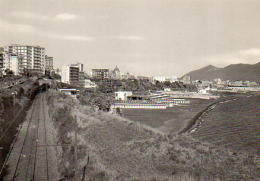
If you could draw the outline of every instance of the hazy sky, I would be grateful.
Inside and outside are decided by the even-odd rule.
[[[0,45],[5,45],[11,43],[21,43],[39,45],[46,47],[47,54],[54,57],[56,67],[75,62],[83,62],[87,71],[93,68],[114,68],[117,64],[122,72],[129,72],[138,75],[175,75],[179,76],[190,71],[210,64],[221,67],[234,63],[255,63],[260,61],[260,0],[0,0]]]

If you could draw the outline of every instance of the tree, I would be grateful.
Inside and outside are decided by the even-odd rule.
[[[12,70],[8,69],[6,69],[5,72],[5,74],[11,76],[9,75],[14,75],[14,72]]]

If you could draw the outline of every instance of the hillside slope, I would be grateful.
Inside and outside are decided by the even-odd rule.
[[[221,104],[216,105],[216,107],[207,113],[202,116],[203,123],[201,123],[199,128],[191,135],[200,140],[204,142],[208,142],[216,145],[220,145],[237,150],[241,150],[250,151],[260,155],[259,147],[260,149],[259,134],[260,126],[259,122],[260,108],[260,95],[256,95],[249,97],[241,97],[233,101],[228,101]]]
[[[93,111],[90,107],[79,105],[77,101],[53,92],[49,96],[50,113],[53,117],[54,124],[57,130],[59,143],[64,144],[73,144],[75,139],[75,126],[78,131],[78,164],[79,172],[76,173],[76,178],[84,178],[83,174],[85,169],[85,180],[97,180],[101,181],[118,180],[140,181],[181,180],[194,181],[198,180],[202,181],[227,180],[257,180],[259,169],[256,162],[256,155],[239,152],[235,152],[197,141],[190,137],[182,135],[175,137],[170,137],[154,129],[120,117],[99,111]],[[75,167],[74,154],[74,147],[63,147],[60,160],[60,170],[67,180],[74,180],[75,174],[73,171]]]
[[[248,64],[232,64],[226,67],[222,68],[218,68],[211,65],[205,67],[188,73],[185,75],[190,75],[192,80],[212,80],[216,78],[219,78],[223,80],[230,80],[234,81],[239,80],[247,81],[245,80],[254,81],[259,81],[260,79],[260,62],[252,65]]]

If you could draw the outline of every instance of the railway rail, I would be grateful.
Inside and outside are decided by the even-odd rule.
[[[49,174],[50,167],[49,160],[52,158],[48,155],[49,151],[47,146],[38,146],[41,145],[48,145],[46,121],[45,99],[44,94],[45,93],[37,95],[32,106],[30,114],[19,130],[6,161],[4,166],[5,166],[8,174],[4,177],[4,181],[22,181],[20,180],[27,181],[48,181],[52,180]]]

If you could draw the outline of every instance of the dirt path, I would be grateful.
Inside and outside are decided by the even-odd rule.
[[[26,119],[22,125],[17,138],[14,144],[10,153],[10,156],[7,162],[8,167],[7,170],[7,174],[4,178],[4,181],[28,181],[34,180],[37,181],[53,181],[58,180],[59,176],[57,168],[56,147],[46,145],[55,145],[53,130],[52,126],[51,121],[48,115],[48,107],[46,102],[45,93],[40,93],[35,99],[27,115]]]

